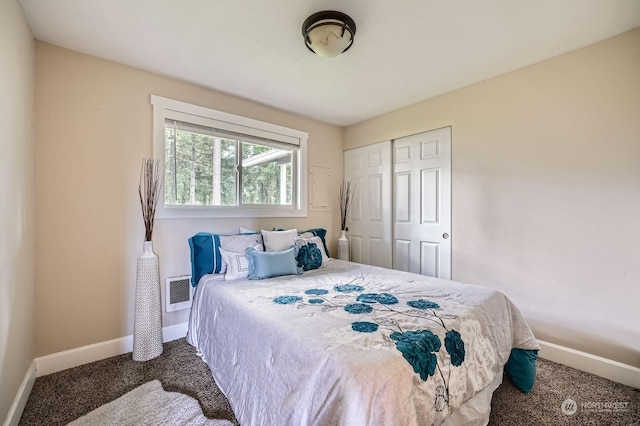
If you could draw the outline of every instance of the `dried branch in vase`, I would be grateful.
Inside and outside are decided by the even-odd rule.
[[[149,158],[144,158],[142,163],[139,186],[138,190],[139,194],[145,228],[145,241],[151,241],[152,237],[156,208],[160,194],[160,190],[164,179],[164,175],[160,165],[160,161]]]
[[[355,189],[355,185],[352,185],[351,181],[343,182],[340,187],[339,201],[340,203],[341,225],[341,230],[348,230],[346,226],[348,215],[350,211],[351,205],[353,200],[353,196]]]

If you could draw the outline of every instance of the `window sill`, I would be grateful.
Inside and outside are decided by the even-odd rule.
[[[202,218],[228,218],[239,217],[243,218],[252,217],[307,217],[307,209],[296,209],[270,208],[266,207],[262,208],[218,208],[194,207],[187,207],[183,206],[177,207],[163,207],[159,206],[156,215],[156,219],[179,219]]]

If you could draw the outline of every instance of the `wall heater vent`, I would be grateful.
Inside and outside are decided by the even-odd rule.
[[[166,303],[166,312],[169,312],[191,308],[194,289],[190,282],[190,276],[180,276],[178,277],[171,277],[166,279],[165,297]]]

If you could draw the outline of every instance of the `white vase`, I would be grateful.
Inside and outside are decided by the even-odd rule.
[[[137,260],[134,326],[133,347],[133,360],[138,361],[145,361],[155,358],[163,352],[162,335],[161,301],[158,256],[153,252],[152,241],[144,241],[143,246],[143,254]]]
[[[338,259],[345,260],[350,260],[349,245],[349,241],[346,236],[346,230],[341,230],[341,234],[339,238],[338,239]]]

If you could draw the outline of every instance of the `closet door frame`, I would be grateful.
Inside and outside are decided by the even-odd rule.
[[[414,272],[451,280],[452,225],[451,220],[451,150],[452,130],[450,126],[344,151],[344,178],[353,182],[357,186],[349,222],[350,259],[355,262]],[[437,193],[435,204],[427,202],[418,188],[423,184],[432,184],[438,183],[437,191],[431,188],[430,195]],[[427,236],[420,228],[431,228]],[[405,180],[402,188],[397,187],[399,180]],[[422,165],[412,166],[414,160]],[[404,209],[400,208],[401,201],[405,203]],[[416,232],[410,231],[413,225]]]

